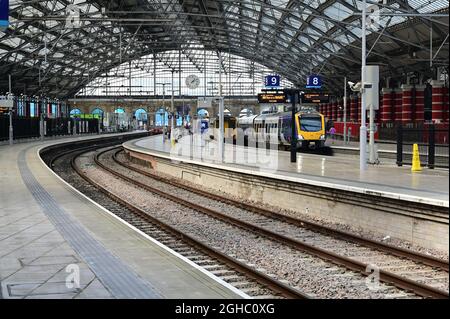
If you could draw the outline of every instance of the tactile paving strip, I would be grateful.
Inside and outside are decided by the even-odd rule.
[[[46,215],[65,239],[71,246],[83,259],[89,266],[99,279],[110,291],[116,298],[125,299],[159,299],[163,297],[148,282],[141,278],[129,267],[105,248],[105,247],[89,234],[87,230],[78,222],[73,219],[40,184],[30,170],[26,161],[26,156],[27,148],[19,154],[18,164],[22,179],[29,190]]]

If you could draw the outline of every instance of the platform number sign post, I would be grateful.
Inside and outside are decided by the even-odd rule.
[[[7,29],[9,25],[9,0],[0,0],[0,31]]]
[[[265,86],[271,88],[280,87],[280,85],[281,79],[279,75],[269,75],[265,77]]]
[[[316,75],[310,75],[307,79],[306,88],[313,89],[321,89],[322,87],[322,80],[320,76]]]

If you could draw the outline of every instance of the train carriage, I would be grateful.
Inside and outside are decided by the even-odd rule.
[[[242,117],[238,119],[238,125],[237,134],[244,134],[244,139],[251,139],[260,143],[264,143],[279,144],[280,148],[286,149],[290,147],[292,136],[292,116],[290,112],[283,112],[281,113],[264,114],[257,116]],[[315,111],[302,111],[295,114],[295,127],[297,142],[297,147],[307,148],[313,142],[316,148],[321,148],[325,146],[326,134],[325,119],[323,115]],[[252,124],[253,131],[250,129]]]
[[[233,116],[225,113],[224,118],[224,139],[227,140],[233,140],[234,143],[236,139],[236,127],[237,121],[236,117]],[[213,118],[210,124],[210,127],[214,128],[213,132],[211,132],[210,137],[212,139],[218,140],[219,124],[219,119],[217,118]]]

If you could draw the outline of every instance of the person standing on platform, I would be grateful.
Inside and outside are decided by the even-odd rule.
[[[332,141],[332,144],[334,144],[335,134],[336,134],[336,130],[334,126],[332,126],[329,131],[330,137]]]

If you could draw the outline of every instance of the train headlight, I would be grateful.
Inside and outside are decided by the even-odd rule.
[[[300,140],[304,140],[304,137],[301,135],[299,135],[298,139]]]
[[[323,140],[325,140],[326,136],[325,135],[321,135],[320,139]]]

